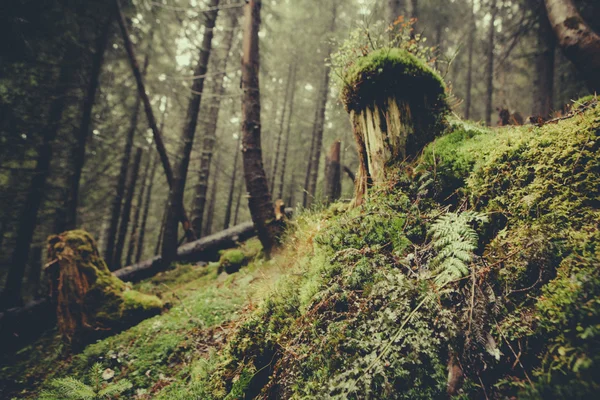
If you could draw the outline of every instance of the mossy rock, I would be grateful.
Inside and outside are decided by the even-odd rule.
[[[222,251],[219,263],[219,273],[224,272],[231,274],[239,271],[244,266],[261,253],[262,249],[260,242],[256,239],[250,239],[238,248],[226,250]]]
[[[52,299],[57,307],[57,317],[59,329],[65,338],[72,343],[83,343],[98,337],[100,332],[105,333],[124,329],[161,312],[163,304],[159,298],[132,290],[130,286],[113,275],[100,255],[95,242],[90,234],[82,230],[75,230],[52,236],[48,239],[48,259],[52,260],[47,269]]]

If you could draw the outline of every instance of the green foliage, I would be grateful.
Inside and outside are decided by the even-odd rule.
[[[435,279],[436,283],[443,285],[448,282],[461,278],[469,274],[469,265],[474,259],[474,252],[478,246],[478,234],[470,224],[477,223],[483,224],[489,222],[486,216],[472,211],[468,211],[459,214],[453,213],[448,213],[442,216],[435,222],[431,225],[430,232],[432,239],[433,246],[437,254],[430,262],[429,268],[437,275]]]
[[[91,369],[89,379],[90,385],[86,384],[81,381],[71,377],[56,379],[49,384],[53,389],[42,391],[40,395],[40,400],[94,400],[118,398],[124,392],[132,387],[132,383],[125,379],[112,382],[107,382],[113,378],[114,373],[111,369],[103,370],[102,364],[96,362]]]

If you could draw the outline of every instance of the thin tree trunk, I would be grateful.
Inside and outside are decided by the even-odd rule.
[[[103,26],[95,45],[95,53],[92,60],[92,65],[89,77],[87,92],[83,102],[82,120],[76,138],[76,142],[73,152],[73,163],[74,169],[73,174],[70,178],[70,188],[67,199],[66,212],[66,229],[70,230],[75,228],[77,224],[77,208],[79,200],[79,194],[80,182],[85,160],[86,148],[87,141],[92,122],[92,112],[99,84],[99,80],[104,60],[105,52],[110,35],[110,30],[113,19],[112,11]]]
[[[207,112],[207,120],[203,136],[201,156],[199,177],[194,189],[194,199],[192,207],[192,217],[191,221],[193,229],[197,237],[202,236],[202,231],[203,219],[205,210],[207,189],[210,175],[210,169],[216,138],[221,101],[222,96],[225,92],[224,83],[224,72],[217,77],[212,86],[212,91],[215,95]],[[229,59],[237,24],[238,13],[232,13],[229,18],[226,25],[222,53],[211,66],[216,72],[220,73],[226,71]]]
[[[145,234],[147,221],[150,209],[151,200],[153,185],[154,180],[158,163],[153,159],[155,158],[149,155],[151,167],[151,171],[149,175],[149,178],[145,185],[146,185],[146,194],[144,203],[141,223],[137,240],[135,260],[136,263],[140,261],[142,257],[143,251]]]
[[[497,0],[492,0],[490,14],[491,12],[491,17],[488,35],[487,63],[486,76],[487,89],[486,96],[485,119],[486,125],[490,126],[493,109],[493,94],[494,88],[493,84],[494,70],[494,52],[495,22],[497,14]]]
[[[131,210],[140,167],[142,152],[142,148],[137,148],[127,184],[128,189],[123,208],[119,226],[119,231],[113,259],[109,266],[112,271],[122,268],[122,257],[127,233],[129,225]]]
[[[50,172],[50,163],[52,159],[52,146],[60,127],[60,123],[67,104],[67,96],[69,89],[69,83],[74,79],[77,50],[74,45],[70,45],[62,59],[60,72],[48,115],[48,122],[42,134],[42,142],[38,150],[37,159],[29,189],[21,209],[15,244],[4,289],[0,298],[0,308],[7,308],[22,304],[21,293],[26,264],[28,260],[30,247],[37,222],[37,217],[45,190],[46,182]]]
[[[236,203],[234,218],[234,226],[238,224],[238,220],[240,207],[241,203],[241,199],[244,192],[244,183],[241,179],[240,182],[238,186],[238,193]]]
[[[397,20],[399,16],[406,14],[406,7],[405,0],[387,0],[387,19],[388,23],[392,24]]]
[[[262,159],[261,140],[261,126],[260,117],[261,113],[259,81],[259,36],[261,0],[249,0],[245,7],[244,33],[242,49],[243,54],[242,59],[242,130],[243,158],[245,179],[251,216],[266,256],[269,257],[272,249],[278,245],[282,227],[275,219],[274,208],[268,186]]]
[[[419,7],[418,0],[411,0],[411,8],[410,13],[412,20],[413,18],[415,22],[413,25],[413,35],[420,32],[418,32],[418,27],[417,25],[419,17]]]
[[[280,150],[286,116],[290,94],[290,88],[295,64],[291,63],[289,66],[286,85],[284,94],[284,98],[279,127],[277,136],[276,141],[276,146],[275,150],[274,157],[269,186],[272,192],[275,193],[275,178],[277,174]]]
[[[294,203],[294,196],[297,188],[296,187],[296,175],[293,170],[290,184],[289,189],[289,193],[287,203],[291,207],[293,207]]]
[[[533,105],[534,103],[533,115],[538,115],[545,118],[549,116],[553,108],[554,90],[554,77],[555,61],[556,39],[548,18],[548,16],[544,5],[541,5],[538,15],[539,16],[538,37],[538,53],[536,56],[536,74]]]
[[[341,142],[337,139],[331,146],[326,159],[325,174],[324,203],[329,204],[338,200],[341,195],[341,167],[340,160]]]
[[[137,198],[136,203],[134,217],[132,223],[132,225],[126,258],[125,265],[131,265],[138,240],[140,226],[140,220],[144,196],[146,190],[147,182],[151,165],[151,159],[150,154],[148,154],[146,163],[144,169],[140,187]]]
[[[310,150],[308,156],[307,168],[306,171],[303,189],[303,207],[306,208],[311,204],[312,198],[309,188],[310,186],[310,180],[312,172],[313,165],[313,161],[315,149],[316,137],[316,123],[313,123],[313,128],[311,136],[311,143]],[[317,105],[315,112],[314,121],[316,121],[318,117],[319,108]],[[321,89],[319,89],[319,93],[321,93]]]
[[[117,11],[117,18],[130,65],[132,69],[136,82],[139,95],[142,101],[149,126],[153,133],[153,137],[166,178],[169,186],[173,186],[173,170],[171,166],[161,133],[158,128],[149,98],[146,92],[144,81],[138,65],[133,46],[129,34],[127,26],[121,7],[119,0],[114,0]],[[195,241],[195,236],[191,228],[187,214],[182,203],[179,214],[180,220],[188,241]]]
[[[558,42],[565,55],[575,66],[581,74],[591,92],[600,92],[600,48],[600,34],[594,31],[582,18],[572,0],[545,0],[546,7],[549,20],[558,40]]]
[[[283,195],[288,154],[290,141],[291,123],[293,116],[295,96],[297,83],[296,80],[296,75],[297,71],[296,64],[294,64],[292,83],[292,86],[289,104],[290,104],[288,115],[286,130],[286,135],[284,151],[282,159],[282,169],[280,177],[278,196],[279,199],[283,199]]]
[[[216,163],[216,167],[213,179],[209,201],[209,205],[207,211],[206,219],[206,223],[203,229],[203,236],[211,235],[216,203],[216,196],[218,189],[219,177],[220,173],[221,153],[218,153]]]
[[[471,0],[471,13],[469,26],[468,43],[468,61],[466,83],[465,115],[465,119],[469,119],[471,115],[472,93],[472,78],[474,45],[475,39],[476,30],[475,17],[474,4],[474,0]]]
[[[236,186],[237,173],[238,167],[241,139],[241,135],[238,137],[234,159],[233,171],[232,172],[229,191],[225,214],[224,229],[229,229],[230,225],[234,194]]]
[[[161,250],[164,232],[166,220],[166,206],[161,221],[161,223],[158,237],[154,253],[156,257],[160,254],[160,250]]]

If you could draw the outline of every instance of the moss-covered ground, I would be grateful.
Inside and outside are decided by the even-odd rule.
[[[530,126],[489,129],[473,124],[453,120],[447,133],[428,146],[420,159],[409,165],[398,165],[392,181],[369,192],[369,199],[357,209],[338,203],[321,212],[300,213],[291,224],[283,249],[268,262],[257,256],[236,274],[218,274],[218,263],[206,267],[182,266],[136,286],[140,292],[156,294],[173,308],[122,333],[87,347],[82,353],[62,360],[58,343],[51,335],[21,352],[1,368],[4,382],[18,381],[22,391],[11,395],[35,398],[37,391],[53,378],[67,376],[83,379],[96,361],[116,372],[112,380],[129,379],[133,386],[121,397],[144,399],[339,398],[447,398],[447,392],[458,398],[594,398],[600,386],[600,107],[589,105],[587,110],[561,121],[540,127]]]

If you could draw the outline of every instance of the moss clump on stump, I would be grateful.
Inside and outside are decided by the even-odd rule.
[[[98,337],[103,332],[118,331],[135,324],[146,318],[160,313],[163,305],[159,298],[132,290],[128,285],[113,275],[99,254],[95,241],[88,232],[80,230],[72,230],[48,238],[48,257],[49,263],[46,269],[49,281],[51,299],[56,305],[58,326],[61,333],[68,341],[75,345],[85,343]]]
[[[343,78],[344,84],[341,95],[342,100],[350,116],[358,146],[360,165],[356,181],[355,196],[355,204],[361,204],[368,185],[388,182],[387,167],[405,159],[415,157],[423,147],[443,132],[445,125],[445,117],[449,110],[446,100],[445,86],[440,76],[417,57],[404,50],[393,48],[385,48],[373,52],[359,59],[345,71]]]

